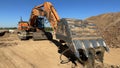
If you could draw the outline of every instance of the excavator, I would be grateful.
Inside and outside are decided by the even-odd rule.
[[[30,37],[34,39],[32,40],[42,40],[46,39],[50,40],[54,39],[51,37],[53,36],[52,33],[48,32],[45,31],[45,26],[43,25],[47,22],[45,21],[48,20],[52,28],[54,33],[55,33],[56,39],[59,39],[61,43],[65,43],[68,47],[67,51],[68,50],[71,50],[72,52],[80,63],[85,67],[83,68],[95,68],[95,64],[96,62],[103,63],[104,57],[104,55],[105,51],[109,52],[109,49],[104,40],[100,34],[98,30],[96,25],[90,22],[78,19],[68,18],[64,18],[60,19],[59,14],[58,16],[57,12],[53,6],[50,2],[44,2],[43,4],[36,6],[33,8],[30,16],[29,22],[20,20],[18,27],[18,35],[21,40],[25,40],[30,38]]]

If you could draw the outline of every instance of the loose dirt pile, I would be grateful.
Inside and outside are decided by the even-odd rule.
[[[108,45],[113,48],[120,48],[120,12],[118,13],[113,13],[103,14],[96,16],[95,16],[85,19],[89,22],[93,22],[94,23],[98,26],[100,33],[101,31],[101,36],[102,34],[104,38]]]
[[[18,43],[13,41],[16,40],[16,38],[14,38],[14,35],[8,33],[7,32],[4,36],[0,37],[0,48],[4,47],[18,45],[16,44]]]

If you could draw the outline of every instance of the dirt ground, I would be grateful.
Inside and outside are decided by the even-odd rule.
[[[32,39],[23,41],[19,40],[16,34],[6,34],[5,36],[1,37],[0,38],[0,68],[70,68],[74,66],[75,65],[71,62],[69,62],[65,64],[61,64],[60,62],[61,62],[59,57],[60,57],[59,49],[58,48],[59,42],[55,41],[54,42],[46,40],[42,41],[33,41]],[[109,65],[110,66],[105,68],[120,68],[118,67],[114,67],[111,65],[118,65],[116,66],[120,65],[120,48],[110,48],[110,52],[109,53],[105,53],[104,61],[105,65]],[[64,56],[62,57],[65,59],[67,59]],[[83,68],[81,67],[79,66],[79,68]]]

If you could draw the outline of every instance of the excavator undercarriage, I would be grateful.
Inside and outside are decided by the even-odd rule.
[[[34,25],[30,27],[29,27],[28,31],[27,28],[26,30],[24,26],[24,30],[22,27],[23,30],[18,30],[18,37],[22,40],[27,40],[31,38],[34,40],[48,40],[46,39],[51,40],[52,40],[52,34],[50,32],[46,32],[45,30],[44,23],[46,23],[46,18],[42,16],[38,16],[35,21]],[[24,21],[20,21],[20,23],[24,23]],[[26,23],[27,23],[27,22],[26,21]]]

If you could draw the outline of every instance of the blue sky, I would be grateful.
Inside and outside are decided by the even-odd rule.
[[[0,27],[16,27],[18,22],[22,16],[23,20],[28,21],[29,19],[29,15],[30,17],[31,10],[34,6],[44,3],[45,1],[49,1],[52,2],[52,3],[56,9],[61,19],[62,18],[76,18],[83,19],[88,18],[88,17],[97,15],[105,13],[116,12],[120,12],[120,0],[0,0]]]

